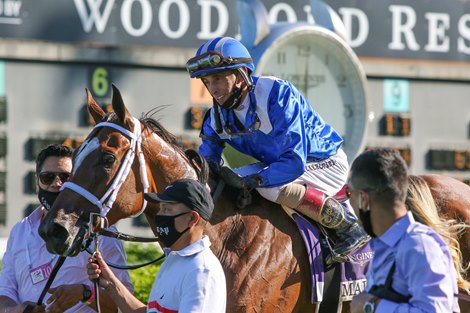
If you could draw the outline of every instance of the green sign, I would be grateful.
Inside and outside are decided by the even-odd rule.
[[[395,113],[402,113],[409,112],[409,80],[393,79],[385,79],[383,83],[383,91],[384,111],[388,113],[390,112]]]

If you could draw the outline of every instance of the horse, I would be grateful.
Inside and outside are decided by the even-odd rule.
[[[201,167],[189,158],[178,144],[176,138],[151,117],[144,115],[140,120],[132,117],[125,105],[119,90],[113,85],[112,109],[114,113],[105,114],[87,89],[87,103],[90,114],[99,127],[95,127],[74,154],[72,177],[58,197],[50,211],[41,223],[39,231],[50,252],[64,256],[73,256],[79,253],[84,240],[90,236],[91,229],[100,229],[99,221],[89,217],[93,213],[105,216],[109,225],[143,211],[151,229],[155,229],[154,217],[158,209],[158,205],[146,203],[143,196],[144,192],[159,192],[172,182],[181,178],[200,179]],[[338,265],[325,272],[324,299],[321,305],[311,302],[312,285],[307,251],[295,222],[284,213],[279,205],[271,202],[254,193],[251,204],[241,209],[236,209],[233,189],[225,188],[215,202],[215,208],[210,223],[205,230],[212,243],[211,248],[219,259],[225,272],[227,284],[227,312],[343,312],[347,312],[350,307],[339,302],[340,287]],[[214,191],[215,185],[212,179],[209,185]],[[138,158],[128,157],[129,153],[136,154]]]
[[[466,225],[470,225],[470,186],[458,180],[451,177],[435,174],[420,175],[426,182],[430,189],[439,211],[440,215],[448,219],[453,219],[466,224]],[[465,266],[470,266],[470,227],[467,227],[464,233],[459,238],[460,250],[462,254],[462,261]],[[459,302],[461,312],[470,312],[470,301],[461,299]],[[467,268],[466,275],[468,280],[470,277],[470,268]]]

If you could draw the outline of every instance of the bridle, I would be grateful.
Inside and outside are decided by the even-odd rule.
[[[129,173],[137,152],[140,166],[141,177],[144,191],[145,194],[148,190],[149,186],[145,161],[141,146],[142,140],[142,129],[137,126],[141,124],[137,118],[133,117],[134,125],[134,131],[132,132],[116,124],[109,122],[101,122],[95,125],[94,129],[101,127],[110,127],[119,131],[127,137],[130,138],[130,147],[117,173],[114,178],[112,183],[102,197],[99,199],[92,193],[76,183],[70,182],[65,182],[62,186],[60,190],[66,189],[70,189],[85,198],[91,203],[98,207],[100,211],[102,226],[106,217],[114,202],[121,187]],[[139,216],[146,209],[147,202],[144,198],[142,206],[138,213],[131,216],[133,217]]]
[[[82,251],[85,250],[92,255],[98,251],[98,235],[102,235],[128,241],[141,242],[155,242],[159,239],[156,237],[136,237],[107,229],[109,225],[106,216],[111,208],[117,197],[118,192],[129,174],[137,152],[139,161],[141,181],[143,186],[143,193],[148,192],[149,185],[144,155],[142,151],[142,128],[137,126],[141,124],[137,118],[133,117],[134,129],[132,132],[116,124],[107,121],[96,124],[93,129],[104,127],[110,127],[116,129],[130,139],[130,146],[118,171],[114,178],[112,183],[100,199],[92,193],[76,183],[70,182],[65,182],[59,190],[70,189],[86,199],[100,210],[100,214],[94,213],[90,213],[90,220],[88,225],[89,231],[89,237],[82,247]],[[42,305],[43,300],[56,275],[66,258],[65,256],[60,256],[52,271],[48,280],[37,302],[37,305]],[[164,255],[154,260],[141,264],[128,266],[126,265],[118,265],[106,262],[111,267],[124,270],[129,269],[134,269],[149,265],[163,259]],[[96,304],[96,310],[100,313],[98,280],[94,284]],[[101,226],[99,232],[93,232],[94,219],[93,216],[98,216]],[[137,217],[143,213],[148,202],[144,199],[141,209],[135,214],[130,217]],[[91,252],[88,247],[93,239],[95,242],[95,251]],[[28,305],[24,312],[30,312],[35,307]]]
[[[117,197],[118,192],[129,174],[136,155],[138,155],[142,185],[144,193],[148,192],[149,185],[145,160],[141,145],[142,143],[142,131],[140,126],[140,122],[137,118],[133,117],[134,129],[132,132],[119,125],[109,122],[101,122],[95,125],[94,129],[102,127],[110,127],[116,129],[130,139],[130,147],[125,156],[112,183],[100,199],[92,193],[81,186],[73,182],[65,182],[62,186],[60,190],[66,189],[70,189],[86,199],[91,203],[98,207],[100,214],[90,213],[90,220],[88,225],[90,238],[98,234],[123,240],[141,242],[155,242],[159,239],[155,237],[150,238],[146,237],[136,237],[107,229],[107,220],[106,216],[111,208]],[[100,231],[97,233],[93,231],[94,220],[93,216],[98,216],[100,223]],[[135,214],[130,217],[136,217],[141,215],[144,211],[148,202],[144,198],[141,209]],[[91,242],[89,239],[82,248],[82,251],[88,247]],[[84,142],[85,146],[80,149],[83,149],[88,142]]]

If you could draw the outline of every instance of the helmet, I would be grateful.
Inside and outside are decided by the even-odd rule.
[[[199,47],[194,57],[188,60],[186,66],[191,78],[197,78],[225,70],[246,67],[251,74],[255,68],[250,54],[244,45],[235,39],[230,37],[218,37],[208,41]]]

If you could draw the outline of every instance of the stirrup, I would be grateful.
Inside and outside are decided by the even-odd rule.
[[[325,259],[325,263],[329,266],[333,265],[335,262],[340,263],[342,263],[348,260],[348,257],[351,253],[367,244],[371,238],[367,235],[357,242],[357,243],[346,255],[342,255],[338,253],[330,246],[330,254],[327,255]]]
[[[343,263],[347,261],[348,259],[348,255],[344,256],[336,252],[332,246],[329,239],[325,237],[325,241],[328,247],[328,252],[324,258],[324,261],[327,268],[331,267],[332,266],[336,263]]]
[[[347,261],[348,259],[348,255],[344,256],[343,256],[339,254],[333,250],[330,250],[328,254],[326,255],[325,259],[325,263],[327,267],[333,266],[336,263],[343,263]]]

